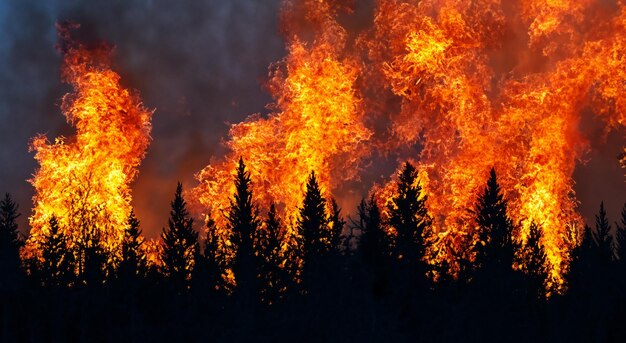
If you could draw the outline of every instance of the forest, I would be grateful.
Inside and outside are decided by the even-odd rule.
[[[224,214],[234,252],[229,256],[220,252],[213,220],[208,218],[206,230],[196,231],[179,182],[171,204],[170,218],[161,235],[157,257],[147,256],[140,220],[130,211],[119,251],[112,254],[95,223],[81,219],[80,238],[73,242],[66,236],[58,218],[52,216],[42,238],[41,255],[36,258],[20,258],[25,239],[18,232],[19,207],[7,193],[0,204],[0,340],[26,342],[269,341],[617,341],[625,340],[626,296],[626,231],[626,207],[613,225],[601,203],[594,227],[585,226],[578,246],[571,252],[565,287],[559,290],[552,286],[541,236],[541,223],[532,223],[525,241],[517,239],[518,224],[511,220],[495,168],[491,170],[474,207],[467,210],[472,212],[477,238],[462,256],[473,256],[472,260],[460,260],[453,274],[450,266],[428,263],[431,219],[416,168],[407,161],[398,173],[390,201],[382,209],[372,197],[361,201],[353,216],[345,216],[333,198],[325,199],[314,172],[310,172],[295,228],[298,240],[287,246],[281,243],[289,224],[282,220],[273,205],[267,213],[260,213],[251,187],[254,179],[241,158],[233,178],[235,192],[230,195],[230,209]]]

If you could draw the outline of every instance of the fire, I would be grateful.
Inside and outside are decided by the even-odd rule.
[[[76,128],[76,135],[70,138],[59,137],[51,144],[43,134],[34,138],[30,147],[35,154],[39,167],[30,182],[35,187],[34,206],[30,222],[31,230],[24,252],[25,257],[39,257],[42,237],[48,227],[48,222],[52,216],[56,216],[62,229],[70,240],[70,247],[85,240],[85,230],[96,230],[100,232],[111,264],[120,252],[118,248],[123,238],[123,233],[131,206],[130,182],[137,176],[137,168],[144,156],[150,140],[152,110],[146,110],[137,94],[120,86],[120,76],[110,68],[110,48],[103,46],[90,49],[70,39],[68,27],[59,27],[63,56],[62,79],[73,87],[74,91],[63,97],[61,108],[69,123]]]
[[[362,148],[371,134],[361,121],[364,115],[360,96],[355,87],[356,80],[359,75],[359,63],[343,54],[347,33],[335,20],[336,7],[328,1],[305,1],[301,4],[307,13],[307,19],[317,32],[312,41],[307,42],[292,32],[288,32],[287,43],[288,56],[270,71],[269,89],[275,98],[275,103],[268,106],[274,111],[266,116],[256,114],[249,117],[245,122],[231,126],[230,139],[226,144],[231,152],[220,161],[214,161],[195,176],[201,184],[192,191],[194,196],[216,222],[225,246],[229,245],[224,214],[234,191],[233,178],[238,159],[242,157],[252,178],[252,189],[261,210],[268,211],[270,203],[276,203],[284,223],[288,226],[283,248],[295,244],[295,226],[298,210],[301,205],[307,179],[311,171],[315,171],[320,186],[328,196],[342,182],[356,177],[360,160],[368,152]],[[292,2],[286,2],[284,16],[289,31],[291,17],[298,9]]]
[[[506,14],[507,7],[499,1],[421,1],[379,0],[377,4],[374,28],[367,46],[373,69],[381,70],[385,80],[381,84],[401,99],[401,110],[391,116],[394,140],[389,149],[418,142],[424,146],[416,159],[429,201],[428,207],[435,220],[433,243],[428,260],[435,264],[445,260],[453,266],[459,252],[465,251],[476,240],[470,212],[491,166],[495,167],[509,203],[512,218],[521,224],[517,237],[524,242],[532,221],[542,224],[544,244],[551,273],[547,286],[559,291],[565,288],[564,276],[568,268],[570,251],[577,243],[582,220],[577,211],[572,175],[576,164],[583,161],[589,140],[580,128],[581,112],[591,110],[607,122],[607,130],[625,124],[623,101],[619,95],[624,91],[625,76],[623,72],[625,7],[621,4],[609,21],[602,14],[612,13],[596,1],[522,1],[512,12],[521,13],[519,17]],[[507,26],[525,26],[526,45],[517,47],[521,52],[505,52],[519,63],[505,74],[500,73],[492,57],[505,45]],[[380,194],[380,202],[386,202],[388,185]],[[528,60],[538,62],[540,68]]]

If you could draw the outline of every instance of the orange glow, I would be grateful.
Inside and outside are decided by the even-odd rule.
[[[35,154],[39,167],[30,181],[35,189],[33,215],[29,218],[31,229],[24,252],[25,257],[39,257],[41,240],[50,218],[55,215],[70,241],[70,248],[84,240],[83,230],[97,230],[102,234],[110,264],[115,264],[115,258],[121,254],[119,247],[131,208],[131,196],[130,183],[137,175],[137,168],[144,156],[150,137],[152,111],[145,109],[138,95],[120,85],[120,76],[110,68],[110,48],[102,46],[95,49],[89,49],[71,40],[67,28],[59,28],[63,47],[62,79],[73,87],[74,91],[63,97],[61,108],[69,124],[76,128],[76,135],[72,137],[58,137],[50,144],[44,135],[36,136],[31,143],[31,149]]]
[[[269,86],[276,103],[269,105],[273,112],[266,116],[252,115],[244,122],[231,127],[229,140],[226,144],[230,151],[223,159],[214,161],[195,176],[201,184],[192,193],[205,211],[213,217],[222,236],[228,238],[224,214],[234,191],[233,178],[239,157],[243,157],[252,179],[252,190],[263,214],[268,210],[271,203],[276,203],[278,211],[287,227],[282,251],[287,253],[296,243],[295,225],[309,173],[315,171],[320,186],[327,197],[342,181],[356,178],[360,160],[367,153],[362,144],[372,135],[362,122],[363,112],[360,96],[355,88],[355,82],[359,74],[359,64],[343,54],[346,33],[334,18],[335,7],[327,1],[305,1],[303,5],[307,14],[307,19],[316,29],[317,34],[311,42],[305,42],[295,34],[288,32],[288,56],[271,70]],[[285,3],[284,19],[289,22],[293,4],[289,2]],[[229,242],[224,238],[224,249],[229,250]]]
[[[381,71],[385,79],[381,84],[402,100],[400,112],[391,114],[393,134],[388,149],[420,142],[424,147],[415,159],[428,199],[427,205],[435,222],[433,244],[427,260],[434,264],[446,260],[453,267],[460,251],[465,254],[476,239],[473,221],[470,212],[492,166],[496,168],[514,222],[521,224],[516,236],[523,241],[533,220],[541,225],[551,274],[546,286],[559,292],[565,289],[564,275],[568,269],[571,249],[577,244],[582,219],[577,212],[572,176],[576,164],[583,161],[589,143],[580,127],[581,113],[590,108],[607,122],[607,130],[625,123],[624,91],[625,13],[622,3],[618,12],[608,19],[601,4],[593,0],[575,1],[535,0],[522,2],[518,5],[493,0],[473,1],[420,1],[378,0],[374,28],[369,34],[366,45],[372,69]],[[506,31],[516,25],[526,28],[519,35],[520,43],[509,51],[502,50],[507,38]],[[493,57],[499,52],[519,65],[501,76]],[[380,202],[385,203],[390,196],[388,184],[379,195]]]

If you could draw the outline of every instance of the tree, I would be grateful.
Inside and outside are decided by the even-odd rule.
[[[231,241],[236,248],[235,256],[232,262],[232,269],[234,273],[237,284],[237,292],[244,301],[250,301],[259,294],[258,281],[258,260],[255,255],[254,246],[253,241],[260,223],[258,217],[257,210],[252,201],[251,179],[249,174],[246,169],[243,159],[240,158],[235,178],[235,193],[230,202],[230,209],[227,215],[228,226],[231,233]]]
[[[196,254],[196,263],[192,277],[194,286],[196,291],[201,293],[209,291],[209,297],[213,297],[222,283],[222,272],[225,262],[221,252],[220,253],[219,237],[217,233],[217,228],[214,220],[209,217],[206,221],[206,236],[204,242],[204,249],[202,254],[198,251]]]
[[[267,214],[267,218],[263,227],[258,230],[258,237],[259,255],[261,262],[260,274],[263,281],[263,301],[267,304],[275,303],[282,295],[282,288],[286,285],[286,281],[289,276],[287,272],[281,267],[281,262],[282,225],[277,213],[275,205],[271,204],[270,209]]]
[[[58,286],[67,285],[73,273],[72,268],[73,254],[68,249],[68,242],[64,232],[60,229],[59,224],[55,216],[53,215],[49,221],[49,229],[44,231],[44,235],[42,245],[42,261],[40,265],[40,271],[43,284],[47,286]]]
[[[547,257],[542,242],[541,244],[542,233],[539,226],[534,222],[532,222],[529,229],[529,235],[523,248],[525,260],[525,276],[528,286],[530,292],[536,296],[542,297],[545,293],[545,289],[544,285],[548,277],[548,271],[546,265]]]
[[[79,271],[79,277],[83,283],[93,286],[100,285],[105,281],[107,274],[107,255],[104,248],[103,243],[104,238],[102,232],[96,227],[89,227],[84,229],[83,239],[77,244],[82,261],[81,267]]]
[[[406,267],[424,269],[424,264],[421,260],[424,254],[425,250],[424,236],[432,221],[427,212],[426,204],[427,198],[422,192],[422,188],[418,180],[417,171],[411,163],[406,162],[402,171],[399,173],[395,195],[387,205],[387,209],[389,213],[388,225],[394,229],[397,233],[396,244],[396,258],[400,259],[402,265]]]
[[[608,265],[613,259],[614,254],[613,249],[612,237],[610,234],[611,226],[609,223],[603,202],[601,202],[600,207],[599,213],[595,217],[595,225],[596,231],[594,236],[598,250],[598,257],[603,264]]]
[[[327,231],[329,236],[328,240],[330,244],[330,247],[336,256],[341,250],[341,243],[342,232],[344,227],[346,223],[341,214],[341,209],[334,198],[331,198],[330,203],[330,211],[329,224],[330,226]]]
[[[375,295],[382,295],[387,292],[388,284],[388,273],[391,243],[388,236],[383,227],[380,211],[373,194],[368,202],[363,199],[357,209],[359,218],[358,227],[361,233],[359,238],[358,251],[359,256],[367,268],[372,271],[373,279],[373,285],[372,289]]]
[[[624,204],[621,214],[620,223],[616,222],[616,235],[615,246],[614,250],[616,254],[619,261],[618,264],[622,266],[622,270],[626,270],[626,204]]]
[[[122,258],[119,267],[119,275],[123,278],[130,280],[145,276],[147,265],[145,253],[142,250],[142,246],[144,242],[142,235],[142,231],[140,228],[140,222],[136,217],[132,209],[127,220],[127,225],[124,231],[124,238],[122,242]]]
[[[507,213],[507,204],[502,195],[497,179],[495,169],[491,168],[490,176],[486,187],[480,196],[475,210],[478,235],[478,242],[476,245],[476,255],[475,260],[478,268],[488,269],[511,270],[516,248],[512,233],[514,227]]]
[[[18,205],[11,199],[10,194],[6,193],[4,198],[0,203],[0,275],[3,275],[0,279],[0,289],[16,288],[21,276],[21,264],[19,254],[20,249],[23,243],[18,234],[18,226],[16,220],[20,215],[18,212]]]
[[[171,203],[171,208],[170,217],[168,221],[168,228],[164,228],[161,235],[163,242],[162,256],[163,266],[163,270],[166,276],[169,277],[174,287],[180,290],[186,290],[188,285],[195,262],[194,259],[198,246],[198,233],[192,228],[193,220],[190,216],[186,208],[186,202],[182,195],[182,184],[179,182],[176,190],[174,199]]]
[[[302,240],[303,259],[304,263],[303,270],[303,283],[310,288],[314,279],[318,278],[323,262],[329,254],[330,250],[330,245],[328,232],[327,234],[329,221],[326,212],[326,200],[322,195],[314,172],[311,172],[307,182],[305,195],[302,207],[300,209],[297,224],[297,228]]]
[[[371,267],[376,267],[384,266],[389,257],[390,242],[388,236],[384,230],[381,217],[380,210],[375,200],[373,194],[368,203],[364,198],[357,209],[359,220],[359,228],[361,232],[359,239],[358,252],[363,261]]]

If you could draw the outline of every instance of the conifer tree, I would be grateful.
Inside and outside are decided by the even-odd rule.
[[[524,246],[525,266],[525,276],[528,283],[529,291],[536,296],[540,297],[544,295],[545,288],[544,285],[548,276],[548,271],[546,265],[546,261],[547,257],[541,240],[542,234],[539,226],[534,222],[532,222],[529,229],[529,234]]]
[[[384,230],[381,218],[380,210],[375,200],[373,194],[368,203],[364,198],[357,209],[358,213],[361,233],[359,239],[358,251],[360,256],[366,264],[373,267],[375,266],[384,265],[390,254],[390,242],[387,235]]]
[[[495,169],[491,168],[490,176],[486,187],[480,196],[475,210],[476,218],[476,223],[478,227],[478,242],[476,245],[476,257],[475,261],[479,268],[509,270],[512,268],[515,250],[516,246],[512,234],[513,228],[513,224],[507,213],[507,204],[502,195],[497,179]]]
[[[83,283],[92,286],[100,285],[105,281],[107,273],[107,258],[105,250],[103,246],[103,235],[97,227],[85,228],[82,241],[78,245],[82,261],[81,267],[79,271],[79,277]]]
[[[0,289],[15,288],[21,277],[21,264],[19,255],[19,251],[23,243],[18,234],[18,226],[16,221],[19,216],[17,204],[13,201],[7,192],[0,203],[0,276]]]
[[[341,250],[341,240],[343,228],[344,228],[346,223],[341,214],[341,209],[334,198],[331,198],[330,203],[330,211],[329,224],[330,226],[327,231],[329,236],[328,240],[330,244],[330,248],[334,254],[338,254]]]
[[[258,237],[259,253],[261,260],[261,268],[260,272],[263,282],[263,301],[268,304],[275,303],[281,296],[281,290],[286,283],[285,281],[289,276],[281,266],[281,247],[282,225],[277,213],[275,205],[271,204],[264,227],[258,231],[259,233]]]
[[[314,172],[312,172],[309,177],[307,182],[305,195],[302,207],[300,208],[297,226],[299,233],[302,238],[303,266],[302,279],[305,287],[311,288],[313,284],[320,276],[321,269],[330,253],[330,246],[329,237],[327,233],[329,222],[326,211],[326,200],[322,195]]]
[[[611,226],[609,223],[603,202],[601,202],[600,207],[599,213],[595,217],[595,226],[596,230],[595,235],[595,239],[598,251],[598,258],[603,264],[608,265],[612,261],[613,257],[613,248],[612,237],[610,234]]]
[[[620,222],[616,222],[616,235],[615,246],[614,250],[616,254],[619,261],[617,265],[623,265],[622,270],[626,270],[626,204],[622,207]]]
[[[68,249],[68,245],[67,238],[62,230],[60,229],[58,221],[54,215],[49,221],[49,227],[47,231],[44,231],[44,235],[42,245],[42,260],[39,271],[44,285],[49,286],[63,286],[68,284],[73,274],[72,268],[73,254]]]
[[[119,274],[122,278],[131,279],[145,276],[146,272],[146,256],[142,249],[144,241],[140,227],[140,222],[136,217],[132,209],[127,220],[127,224],[124,233],[124,238],[122,242],[122,260],[120,261]]]
[[[228,224],[232,236],[231,239],[236,248],[235,256],[232,262],[232,269],[235,275],[237,286],[236,292],[244,301],[250,301],[259,294],[258,279],[259,266],[258,260],[255,254],[253,241],[260,223],[258,217],[257,210],[253,203],[252,198],[251,179],[249,174],[246,169],[243,159],[240,158],[235,178],[235,193],[230,203],[230,209],[227,215]]]
[[[416,168],[410,163],[406,162],[402,171],[400,172],[397,183],[397,189],[391,201],[387,206],[389,214],[388,225],[397,231],[396,248],[396,258],[400,259],[402,265],[409,266],[424,267],[422,260],[425,250],[425,234],[431,224],[431,219],[427,212],[426,205],[427,198],[422,192],[422,188],[418,180]]]
[[[182,195],[182,185],[179,181],[176,191],[174,199],[171,203],[171,210],[167,228],[164,228],[161,235],[163,242],[162,257],[164,274],[169,278],[173,285],[179,290],[186,290],[188,285],[195,262],[194,258],[198,249],[198,233],[192,228],[193,220],[190,216],[186,208],[186,202]]]
[[[196,263],[192,277],[195,291],[200,293],[207,292],[210,297],[216,294],[218,288],[222,286],[222,272],[225,262],[220,251],[219,238],[217,234],[217,229],[215,221],[211,218],[207,218],[206,223],[206,236],[204,242],[204,246],[203,253],[196,252]]]

